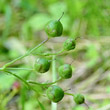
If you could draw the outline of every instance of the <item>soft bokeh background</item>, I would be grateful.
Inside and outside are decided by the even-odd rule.
[[[48,41],[45,45],[40,48],[32,55],[14,63],[11,67],[21,67],[32,68],[36,58],[37,58],[36,53],[49,52],[56,52],[62,49],[62,44],[67,38],[71,38],[80,37],[77,41],[77,45],[75,50],[67,52],[56,57],[57,69],[61,64],[66,63],[70,63],[73,61],[72,65],[73,71],[73,77],[67,80],[63,80],[58,83],[64,90],[71,89],[67,92],[74,93],[80,93],[84,94],[86,98],[86,102],[91,108],[91,110],[110,110],[110,0],[0,0],[0,68],[6,63],[12,60],[25,53],[27,49],[34,47],[42,41],[47,38],[47,36],[44,31],[44,26],[48,21],[53,19],[57,19],[61,16],[62,12],[66,12],[61,20],[63,25],[64,29],[62,37],[54,38]],[[24,84],[20,82],[14,77],[4,73],[0,72],[0,110],[40,110],[38,101],[35,99],[39,98],[47,110],[50,110],[50,101],[45,97],[44,89],[38,86],[34,86],[39,93],[39,94],[31,91],[26,88]],[[41,75],[34,72],[19,70],[13,71],[27,80],[32,80],[41,82],[48,81],[52,81],[52,77],[51,70],[45,74]],[[71,96],[65,96],[62,101],[58,103],[58,110],[86,110],[86,106],[84,105],[79,106],[75,104]],[[10,89],[14,86],[12,86],[16,81],[20,83],[21,87],[19,92],[15,97]],[[40,93],[44,94],[43,96]]]

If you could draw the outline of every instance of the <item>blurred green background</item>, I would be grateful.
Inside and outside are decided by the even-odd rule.
[[[81,37],[77,41],[76,49],[67,53],[67,52],[56,57],[57,69],[61,64],[65,63],[69,63],[73,60],[72,66],[74,71],[71,79],[67,80],[63,80],[58,83],[64,90],[72,88],[67,92],[75,93],[79,93],[79,92],[84,94],[86,98],[86,103],[90,106],[91,110],[100,110],[97,108],[102,108],[101,110],[110,110],[110,0],[0,0],[0,68],[6,63],[12,60],[25,53],[27,49],[34,47],[42,41],[47,38],[47,36],[44,31],[44,26],[48,21],[53,19],[57,19],[61,16],[63,11],[65,13],[61,21],[63,25],[64,29],[62,37],[57,38],[53,38],[50,40],[43,46],[36,50],[34,54],[19,61],[10,66],[18,68],[17,67],[21,68],[23,67],[32,68],[35,60],[37,58],[36,53],[51,52],[56,52],[62,49],[62,43],[68,38],[72,38]],[[12,89],[13,85],[16,81],[19,82],[16,78],[7,74],[0,72],[0,110],[40,110],[39,103],[37,99],[38,97],[47,110],[50,110],[50,102],[45,95],[44,89],[39,86],[35,86],[35,88],[39,93],[35,93],[27,89],[20,81],[21,88],[17,95],[13,95],[12,91],[9,90]],[[39,81],[40,82],[51,81],[52,77],[51,70],[45,74],[41,75],[33,72],[20,70],[12,70],[16,73],[27,80]],[[65,96],[63,100],[58,103],[58,110],[86,110],[86,106],[84,105],[79,106],[74,104],[73,98],[69,96]]]

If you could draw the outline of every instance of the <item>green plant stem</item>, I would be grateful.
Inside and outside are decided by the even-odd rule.
[[[27,56],[27,54],[24,54],[24,55],[17,58],[8,63],[4,65],[2,69],[5,70],[5,68],[17,61]]]
[[[28,89],[30,89],[31,88],[29,84],[22,78],[17,75],[16,74],[9,71],[5,71],[7,70],[3,71],[6,72],[14,76],[23,82],[23,83],[27,85]]]
[[[67,95],[74,96],[74,94],[68,93],[66,92],[63,94]]]
[[[30,71],[34,71],[34,69],[28,68],[6,68],[6,70],[25,70]]]
[[[14,76],[20,80],[22,81],[20,82],[22,82],[29,88],[27,89],[32,89],[33,91],[37,93],[37,92],[34,88],[30,86],[28,82],[27,82],[22,78],[15,74],[15,73],[8,71],[5,70],[4,72],[6,72]]]
[[[17,75],[16,74],[9,71],[4,70],[4,72],[10,73],[9,74],[14,76],[20,80],[22,81],[20,82],[22,82],[29,88],[27,89],[31,89],[36,93],[38,93],[38,91],[36,90],[27,83],[29,82],[27,82],[22,78]],[[45,107],[40,103],[40,101],[38,102],[41,104],[39,104],[41,108],[41,109]],[[38,99],[37,98],[37,100],[38,100]],[[44,108],[44,110],[45,110],[45,109]]]
[[[47,56],[52,55],[57,55],[65,51],[64,50],[64,49],[61,50],[55,53],[46,53],[43,55]]]
[[[22,56],[19,57],[8,63],[4,65],[2,69],[0,70],[5,70],[5,68],[19,60],[29,55],[34,51],[40,47],[49,40],[48,38],[46,39],[39,44],[35,47],[28,51]]]
[[[64,14],[64,11],[61,16],[58,20],[59,21],[60,21]]]
[[[34,51],[40,47],[50,39],[48,38],[46,39],[39,44],[35,47],[31,49],[28,53],[29,54],[30,54]]]
[[[53,54],[52,61],[52,78],[53,82],[57,80],[56,69],[56,59],[55,61],[56,56],[54,55]],[[57,103],[52,102],[51,105],[51,110],[57,110]]]
[[[56,59],[55,61],[56,57],[57,56],[53,55],[52,60],[52,76],[53,82],[57,80],[56,69]]]
[[[47,83],[41,83],[30,81],[26,81],[29,83],[39,85],[44,86],[54,84],[61,80],[63,78],[59,78],[59,79],[53,82]]]
[[[58,55],[63,52],[64,52],[64,49],[61,50],[55,53],[47,53],[41,54],[37,54],[35,55],[46,56],[54,55]]]

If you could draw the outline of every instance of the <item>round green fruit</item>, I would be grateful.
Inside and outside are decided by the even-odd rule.
[[[50,21],[46,24],[45,29],[45,31],[49,37],[56,37],[61,36],[63,31],[63,27],[60,21],[58,20],[54,20]]]
[[[60,101],[60,99],[61,101],[64,96],[64,90],[63,92],[62,88],[58,87],[60,86],[53,85],[49,87],[46,92],[48,98],[52,101],[56,103]]]
[[[34,67],[37,72],[44,73],[48,71],[50,67],[50,63],[48,59],[42,58],[38,58],[40,59],[37,59],[34,65]]]
[[[85,99],[83,95],[81,94],[77,94],[74,96],[74,100],[76,104],[83,104],[85,101]]]
[[[60,76],[61,77],[65,79],[67,79],[72,77],[72,69],[70,64],[65,64],[63,65],[62,65],[58,68],[58,72]]]
[[[75,49],[76,45],[76,43],[75,39],[69,38],[71,39],[67,39],[64,43],[63,46],[64,50],[68,50],[67,51]]]

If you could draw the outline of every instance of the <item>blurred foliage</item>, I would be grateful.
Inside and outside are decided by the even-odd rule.
[[[76,72],[74,72],[73,83],[72,80],[67,82],[70,84],[69,87],[79,91],[84,92],[87,96],[87,103],[92,107],[99,108],[109,104],[110,102],[110,86],[109,88],[110,80],[110,50],[109,52],[110,44],[110,0],[0,0],[0,67],[2,66],[7,62],[19,56],[24,54],[28,48],[31,48],[40,43],[40,42],[47,37],[44,31],[44,27],[47,22],[52,19],[58,19],[61,15],[63,11],[65,14],[61,20],[64,27],[64,31],[62,37],[56,40],[52,39],[52,42],[48,42],[45,46],[40,47],[34,54],[26,59],[20,61],[15,63],[12,67],[27,67],[31,68],[36,57],[35,53],[42,53],[48,51],[52,51],[53,47],[57,52],[62,46],[62,42],[68,37],[84,37],[77,40],[77,49],[69,53],[69,55],[65,53],[65,54],[57,57],[56,60],[58,65],[57,67],[65,62],[71,62],[71,60],[74,60],[72,64],[73,68]],[[20,93],[11,97],[9,101],[6,101],[8,97],[10,97],[11,92],[10,91],[12,85],[17,79],[14,77],[4,73],[0,72],[0,110],[11,110],[10,106],[17,107],[19,108],[14,108],[14,110],[40,110],[39,104],[41,106],[42,110],[46,108],[48,110],[50,109],[50,103],[45,96],[40,95],[42,93],[45,95],[44,91],[45,90],[38,86],[35,86],[35,89],[39,92],[36,94],[26,88],[25,85],[21,84],[22,86]],[[17,73],[17,74],[26,79],[38,80],[39,82],[43,82],[51,79],[51,71],[47,74],[43,76],[34,73],[21,70],[14,70],[13,72]],[[84,110],[87,108],[84,106],[77,106],[71,101],[69,104],[67,98],[63,101],[61,103],[68,103],[69,107],[65,108],[64,104],[60,104],[61,106],[57,110]],[[64,89],[66,81],[60,83]],[[35,99],[40,98],[41,103]],[[97,97],[92,97],[95,93]],[[80,73],[77,73],[77,68],[78,69]],[[42,107],[42,103],[45,107],[45,108]],[[98,93],[101,96],[97,96]],[[86,89],[91,89],[87,91]],[[78,86],[76,87],[72,85]]]

